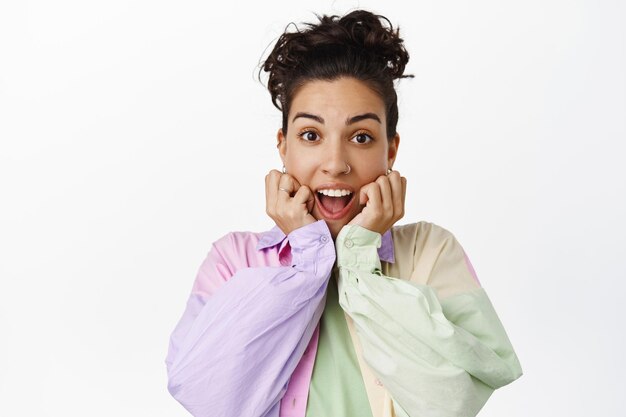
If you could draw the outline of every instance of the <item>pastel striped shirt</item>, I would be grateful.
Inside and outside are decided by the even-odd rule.
[[[523,373],[503,328],[460,245],[446,229],[426,222],[393,228],[382,236],[359,226],[344,226],[334,243],[324,220],[320,220],[284,236],[277,228],[265,233],[234,232],[216,241],[199,270],[184,312],[172,334],[166,360],[169,392],[194,416],[305,416],[319,338],[319,322],[324,310],[330,275],[336,262],[338,300],[344,312],[373,416],[475,416],[494,390],[515,380]],[[403,262],[391,262],[399,256]]]

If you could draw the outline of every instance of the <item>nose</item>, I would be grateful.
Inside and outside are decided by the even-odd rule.
[[[347,155],[340,141],[336,141],[331,145],[329,145],[325,151],[326,155],[321,165],[321,169],[324,174],[331,176],[337,176],[349,173],[350,168],[346,159]]]

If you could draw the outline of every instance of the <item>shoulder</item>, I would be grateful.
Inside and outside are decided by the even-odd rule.
[[[248,258],[252,255],[256,254],[257,245],[263,233],[259,232],[245,231],[233,231],[225,234],[213,242],[210,250],[207,256],[211,256],[212,254],[216,257],[229,264],[235,265],[240,263],[242,259]]]
[[[392,229],[392,234],[395,244],[397,240],[400,244],[414,244],[416,248],[438,248],[442,249],[445,245],[456,241],[455,237],[451,231],[435,223],[423,220],[417,222],[401,225],[394,226]]]
[[[260,233],[235,231],[227,233],[214,241],[199,268],[192,290],[195,292],[204,294],[206,296],[213,294],[218,289],[235,274],[237,270],[248,267],[257,259],[256,252],[256,245],[259,239]]]
[[[397,226],[393,228],[394,249],[401,253],[406,253],[405,257],[412,258],[413,268],[411,280],[421,284],[426,284],[437,289],[439,296],[445,297],[481,286],[474,269],[463,248],[451,231],[446,228],[434,223],[425,221]]]
[[[246,247],[251,246],[256,246],[259,240],[263,233],[259,232],[247,231],[232,231],[223,235],[213,242],[212,245],[213,247],[222,248],[226,248],[234,246],[242,246]]]

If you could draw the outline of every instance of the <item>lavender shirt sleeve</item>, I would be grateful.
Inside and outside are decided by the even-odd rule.
[[[240,268],[230,276],[231,267],[220,252],[226,249],[215,244],[198,274],[215,282],[226,281],[211,295],[192,291],[184,313],[172,334],[166,360],[169,392],[195,417],[245,416],[278,417],[280,401],[286,390],[290,378],[305,350],[323,311],[327,284],[335,258],[334,244],[326,223],[321,220],[291,232],[288,237],[292,252],[292,266]]]

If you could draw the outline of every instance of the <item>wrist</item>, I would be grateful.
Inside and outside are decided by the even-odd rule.
[[[324,220],[318,220],[296,229],[291,232],[287,235],[292,251],[292,266],[297,266],[304,269],[313,267],[318,262],[330,258],[334,261],[336,256],[332,238],[328,226]]]
[[[356,224],[348,224],[343,227],[339,233],[335,243],[337,255],[337,263],[339,267],[354,268],[371,272],[381,269],[380,259],[378,253],[378,249],[381,245],[382,241],[382,234]]]

